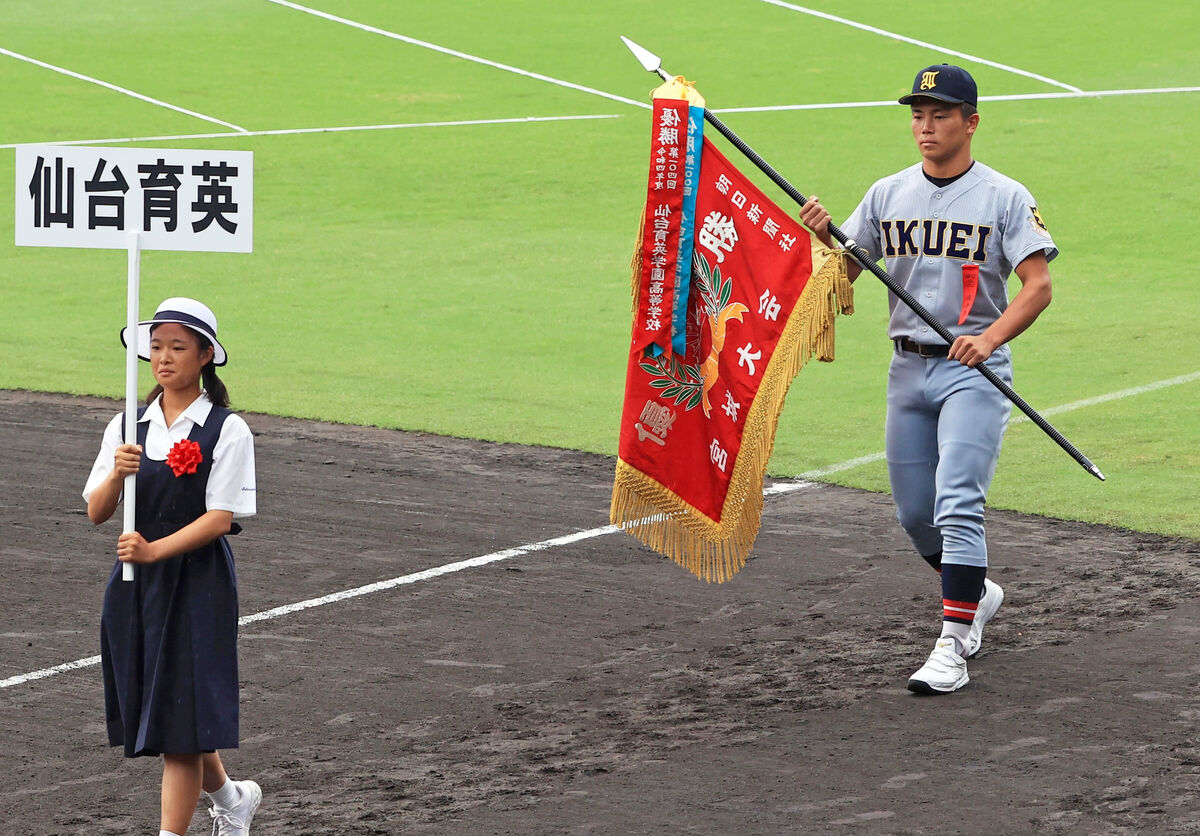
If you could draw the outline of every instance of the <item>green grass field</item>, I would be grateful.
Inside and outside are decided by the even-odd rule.
[[[0,48],[257,132],[545,117],[611,117],[240,136],[225,127],[0,54],[0,145],[169,136],[140,146],[253,150],[255,154],[255,252],[251,255],[149,252],[142,256],[143,310],[174,294],[199,296],[216,310],[231,360],[225,375],[238,409],[615,454],[629,324],[629,266],[645,185],[650,116],[641,107],[419,46],[264,0],[6,2],[0,8]],[[1193,326],[1200,312],[1188,248],[1200,209],[1200,183],[1193,148],[1200,111],[1192,91],[983,102],[974,155],[1030,187],[1063,254],[1052,264],[1056,301],[1014,346],[1018,392],[1042,411],[1186,376],[1183,381],[1055,414],[1050,420],[1108,475],[1107,484],[1091,478],[1031,423],[1010,428],[991,506],[1198,538],[1200,343]],[[430,44],[642,102],[655,84],[618,41],[624,34],[662,55],[666,69],[693,78],[713,109],[885,101],[905,93],[917,68],[944,59],[973,72],[984,96],[1176,88],[1200,84],[1192,4],[1157,0],[1131,8],[1114,0],[957,6],[860,0],[820,4],[824,12],[1052,79],[1062,85],[758,0],[692,3],[683,10],[627,0],[589,4],[311,0],[322,11]],[[124,320],[125,253],[117,251],[14,247],[11,213],[0,226],[0,387],[120,396],[124,356],[115,335]],[[791,476],[826,467],[838,483],[886,491],[884,463],[842,464],[882,451],[883,383],[890,346],[885,337],[885,290],[868,276],[857,284],[857,315],[840,322],[838,362],[806,368],[791,387],[769,472]],[[872,181],[917,160],[903,107],[728,112],[723,119],[797,186],[845,217]],[[14,195],[12,150],[0,154],[0,191]]]

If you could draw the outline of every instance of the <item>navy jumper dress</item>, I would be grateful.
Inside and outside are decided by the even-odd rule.
[[[238,746],[237,588],[233,556],[224,536],[198,549],[156,563],[136,565],[133,582],[122,581],[120,560],[115,564],[104,597],[101,625],[101,651],[109,745],[124,746],[125,757],[208,752]],[[176,476],[166,462],[149,459],[144,452],[148,423],[138,423],[138,442],[143,449],[136,481],[136,529],[149,542],[174,533],[206,513],[205,492],[215,447],[229,410],[213,405],[204,425],[194,425],[188,437],[200,446],[203,457],[195,473]]]

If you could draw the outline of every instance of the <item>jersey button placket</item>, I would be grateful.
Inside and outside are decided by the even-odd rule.
[[[933,218],[939,218],[939,212],[932,210],[941,204],[931,203],[929,207],[930,215]],[[943,193],[939,191],[933,194],[933,200],[938,201],[942,200]],[[932,258],[927,258],[925,262],[929,265],[933,265],[936,261]]]
[[[936,314],[933,310],[934,304],[934,292],[927,289],[924,295],[926,309]],[[921,335],[918,341],[924,343],[930,343],[930,328],[922,324],[920,328]],[[930,202],[929,207],[930,217],[937,219],[941,216],[939,211],[935,211],[935,207],[940,207],[940,203]],[[932,284],[935,291],[939,278],[931,268],[926,281]],[[932,195],[934,201],[940,201],[944,195],[940,190]],[[934,258],[926,257],[926,264],[932,266],[936,263]]]

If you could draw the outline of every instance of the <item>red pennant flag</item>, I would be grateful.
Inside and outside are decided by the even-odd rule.
[[[694,239],[695,266],[688,303],[687,350],[683,356],[648,352],[637,320],[629,358],[611,519],[643,542],[708,580],[725,581],[743,566],[759,529],[763,479],[779,414],[790,382],[810,356],[833,359],[833,323],[835,312],[852,313],[851,291],[840,252],[828,250],[744,177],[708,140],[704,140],[697,187]],[[635,267],[637,301],[651,291],[646,272],[644,238]],[[645,214],[652,216],[653,192]]]
[[[978,287],[979,265],[971,263],[962,265],[962,282],[963,286],[962,305],[958,324],[962,325],[968,317],[976,296]]]

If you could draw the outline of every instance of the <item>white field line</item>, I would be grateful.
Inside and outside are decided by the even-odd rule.
[[[234,124],[171,104],[101,80],[32,58],[0,47],[0,55],[5,55],[77,79],[85,81],[128,96],[196,118],[231,128],[238,132],[245,132],[244,128]]]
[[[425,128],[460,127],[466,126],[587,120],[621,118],[619,114],[581,115],[538,117],[537,116],[472,120],[461,120],[437,122],[405,123],[250,131],[208,133],[162,136],[75,140],[57,140],[52,144],[67,145],[78,145],[113,144],[137,142],[189,140],[196,139],[289,135]],[[0,149],[14,148],[25,143],[0,144]]]
[[[885,459],[885,452],[879,452],[858,457],[837,463],[807,471],[797,475],[794,479],[803,480],[819,479],[823,477],[855,468]],[[778,489],[776,493],[787,493],[785,489],[793,483],[779,483],[773,486]],[[809,484],[806,480],[795,483],[802,486]]]
[[[1182,87],[1123,89],[1095,91],[1061,92],[983,96],[979,97],[979,102],[1025,101],[1048,99],[1100,98],[1117,96],[1192,93],[1200,92],[1200,86]],[[711,108],[713,113],[738,113],[809,110],[844,109],[897,106],[897,100],[848,102],[723,108]]]
[[[239,625],[244,625],[264,620],[270,620],[295,612],[427,580],[466,569],[478,567],[530,553],[570,544],[619,531],[618,526],[608,525],[554,538],[436,567],[415,573],[346,590],[321,597],[279,607],[240,618]]]
[[[239,618],[239,625],[244,626],[255,622],[275,619],[289,614],[410,584],[536,552],[595,538],[620,531],[620,526],[607,525],[440,566],[414,573],[275,608]],[[1043,415],[1057,414],[1142,394],[1172,386],[1200,380],[1200,371],[1071,403],[1043,411]],[[0,690],[18,685],[99,664],[100,656],[92,656],[0,680]],[[813,479],[883,459],[884,453],[876,453],[799,474],[797,480]],[[764,489],[764,497],[785,494],[816,487],[812,481],[792,481],[773,484]]]
[[[1090,398],[1077,401],[1068,404],[1046,409],[1039,412],[1044,416],[1051,416],[1075,410],[1143,394],[1169,387],[1188,383],[1200,380],[1200,371],[1187,374]],[[1031,422],[1029,418],[1024,415],[1020,415],[1009,423],[1016,423]]]
[[[44,669],[11,677],[0,681],[0,689],[22,684],[28,682],[50,677],[65,672],[86,668],[100,663],[102,657],[98,655],[65,663]]]
[[[77,140],[53,140],[51,144],[72,145],[88,145],[190,140],[195,139],[271,136],[425,128],[437,128],[488,125],[624,118],[621,113],[538,117],[534,116],[472,120],[344,126],[246,131]],[[981,97],[981,101],[1015,101],[1045,99],[1061,99],[1200,92],[1200,87],[1172,87],[1066,93],[1023,94]],[[895,106],[897,102],[890,101],[822,103],[711,109],[715,113],[730,113],[838,109]],[[0,143],[0,149],[16,148],[20,145],[45,143]]]
[[[275,619],[289,614],[410,584],[516,557],[522,555],[578,542],[618,531],[618,527],[610,525],[558,537],[440,566],[414,573],[267,610],[239,618],[239,626]],[[101,656],[92,656],[52,667],[0,680],[0,689],[99,664]]]
[[[779,0],[761,0],[769,4],[853,27],[868,32],[933,50],[946,55],[951,55],[1030,78],[1071,91],[1080,91],[1077,87],[1035,73],[941,46],[912,38],[823,12]]]
[[[365,31],[445,54],[530,78],[595,95],[641,108],[650,109],[650,104],[615,95],[610,93],[504,64],[375,27],[285,0],[267,0],[272,3]]]
[[[1050,99],[1084,98],[1154,94],[1187,93],[1200,92],[1200,86],[1181,86],[1179,87],[1116,89],[1112,90],[1068,92],[1059,93],[1021,94],[990,96],[981,96],[980,101],[1004,101]]]
[[[1200,380],[1200,371],[1133,387],[1039,411],[1043,417],[1052,416],[1147,393],[1172,386],[1184,384]],[[883,460],[887,457],[884,452],[878,452],[808,471],[793,477],[798,480],[811,480]],[[812,483],[807,481],[777,483],[766,490],[763,494],[772,493],[777,494],[803,489]],[[1010,420],[1009,424],[1032,423],[1031,419],[1022,414]]]

